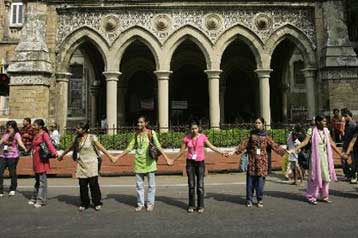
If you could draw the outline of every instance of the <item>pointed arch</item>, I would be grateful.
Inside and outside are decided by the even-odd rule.
[[[98,51],[102,57],[104,64],[104,70],[106,70],[108,64],[107,57],[109,53],[109,46],[107,41],[102,37],[100,33],[93,29],[89,27],[85,26],[77,29],[68,35],[61,44],[58,48],[58,52],[60,52],[58,60],[60,64],[57,71],[62,72],[67,72],[69,67],[70,61],[73,54],[78,48],[82,44],[86,42],[90,42]]]
[[[190,25],[187,25],[175,31],[165,42],[164,45],[164,52],[165,56],[164,63],[164,69],[170,69],[170,64],[172,60],[173,55],[175,51],[182,42],[186,40],[190,40],[197,45],[203,54],[206,62],[207,68],[211,70],[214,61],[213,54],[212,44],[208,37],[202,32],[198,29]]]
[[[309,38],[300,30],[293,26],[288,24],[278,29],[274,32],[271,35],[265,46],[267,54],[272,57],[275,50],[280,43],[286,39],[287,39],[294,43],[297,47],[302,55],[304,59],[305,65],[307,67],[316,67],[316,59],[315,50],[313,45]]]
[[[258,69],[263,65],[263,58],[262,60],[264,50],[263,43],[259,37],[255,33],[249,29],[239,24],[228,29],[220,35],[216,42],[215,47],[219,53],[217,62],[218,66],[220,66],[223,55],[228,46],[234,41],[238,39],[242,40],[251,50],[255,58]]]
[[[130,28],[119,35],[117,39],[114,42],[111,48],[112,49],[110,57],[111,67],[110,65],[111,70],[118,70],[120,66],[122,58],[126,50],[133,42],[137,40],[141,42],[147,46],[151,52],[154,58],[156,66],[156,69],[159,69],[161,65],[161,47],[160,43],[156,37],[151,33],[145,29],[136,25],[135,27]]]

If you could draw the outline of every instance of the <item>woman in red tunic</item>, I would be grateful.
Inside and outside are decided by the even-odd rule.
[[[35,136],[32,143],[33,168],[35,175],[35,182],[33,195],[31,199],[28,203],[36,208],[39,208],[46,205],[47,199],[47,173],[50,169],[50,163],[49,159],[41,160],[40,155],[40,144],[45,142],[52,156],[55,158],[57,157],[57,152],[54,146],[52,145],[50,137],[45,126],[45,122],[41,119],[35,120],[33,125],[35,132]]]
[[[236,149],[233,153],[240,154],[246,151],[249,157],[248,163],[247,174],[246,186],[247,200],[247,207],[252,207],[253,194],[256,189],[257,205],[259,207],[263,207],[263,198],[265,178],[268,174],[268,164],[267,147],[269,147],[281,156],[285,154],[287,151],[279,145],[274,142],[270,136],[269,136],[264,128],[265,124],[264,118],[260,117],[255,120],[255,129],[250,132],[249,138],[243,141]]]

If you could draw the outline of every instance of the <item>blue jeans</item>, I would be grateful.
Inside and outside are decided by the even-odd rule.
[[[136,176],[136,185],[137,201],[137,205],[140,206],[145,206],[145,200],[144,181],[145,177],[148,177],[148,188],[147,201],[147,205],[154,205],[155,201],[155,194],[156,190],[155,181],[155,172],[151,172],[149,173],[137,173]]]
[[[265,180],[265,177],[261,176],[252,176],[247,173],[246,186],[246,194],[247,194],[246,198],[248,202],[252,202],[253,198],[254,191],[256,191],[256,195],[257,199],[258,202],[263,200],[263,196]]]
[[[35,173],[35,183],[33,193],[31,200],[39,204],[44,205],[47,203],[47,174],[45,173]]]

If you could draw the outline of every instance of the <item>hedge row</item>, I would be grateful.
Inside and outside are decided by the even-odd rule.
[[[206,130],[202,132],[207,135],[209,139],[215,146],[220,147],[229,147],[236,146],[241,143],[244,139],[248,137],[249,133],[249,129],[230,129],[226,130],[222,130],[218,131],[214,130]],[[134,133],[129,133],[128,132],[114,135],[98,134],[97,135],[101,143],[105,148],[115,150],[122,150],[126,148],[131,139],[134,135]],[[179,148],[181,144],[182,140],[186,133],[183,132],[170,132],[166,133],[159,133],[159,139],[163,148]],[[272,137],[276,143],[282,144],[286,144],[287,137],[289,132],[287,129],[273,129],[268,132]],[[67,134],[61,138],[61,149],[68,147],[73,140],[75,135],[73,134]]]

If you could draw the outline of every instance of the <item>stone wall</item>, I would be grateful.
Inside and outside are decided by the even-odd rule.
[[[9,105],[11,118],[20,120],[25,117],[36,118],[48,118],[48,113],[49,91],[47,86],[37,85],[26,85],[24,86],[20,85],[18,86],[12,86],[11,91]]]

